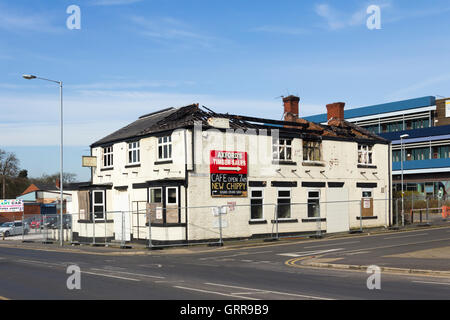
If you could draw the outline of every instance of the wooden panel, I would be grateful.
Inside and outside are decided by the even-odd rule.
[[[373,215],[373,198],[362,198],[361,205],[362,217],[372,217]],[[369,206],[369,208],[366,207]]]

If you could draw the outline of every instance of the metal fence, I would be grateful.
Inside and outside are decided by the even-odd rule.
[[[448,199],[433,198],[422,195],[412,195],[408,197],[394,199],[393,204],[394,220],[393,222],[394,226],[400,227],[410,225],[438,225],[447,224],[450,220],[447,212],[450,208],[450,200]]]
[[[335,233],[362,232],[368,228],[395,226],[400,228],[409,224],[435,224],[448,223],[448,217],[443,217],[443,210],[437,206],[447,204],[427,199],[416,199],[408,204],[407,199],[403,200],[404,215],[401,209],[401,198],[395,200],[366,198],[357,200],[324,202],[313,198],[304,203],[294,203],[287,199],[278,199],[277,203],[266,203],[253,199],[250,204],[241,205],[224,199],[223,205],[188,207],[155,205],[144,203],[134,206],[135,210],[64,214],[62,220],[63,241],[67,244],[81,244],[99,246],[108,246],[115,245],[125,248],[132,246],[147,247],[153,249],[171,246],[203,244],[220,246],[229,241],[246,241],[254,239],[274,240],[298,237],[321,237],[325,234]],[[17,228],[0,228],[0,233],[4,240],[20,240],[26,242],[56,243],[61,240],[61,216],[57,214],[28,216],[19,221],[12,222],[13,225],[18,224]]]

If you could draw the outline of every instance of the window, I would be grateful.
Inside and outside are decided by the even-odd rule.
[[[168,160],[172,159],[172,145],[171,136],[166,136],[162,137],[158,137],[158,160]]]
[[[101,220],[106,219],[105,214],[105,191],[103,190],[96,190],[92,192],[92,197],[93,201],[92,202],[93,208],[93,212],[95,220]]]
[[[263,219],[263,190],[261,189],[252,189],[250,192],[251,215],[251,220],[258,220]]]
[[[280,189],[278,190],[277,209],[277,216],[279,219],[283,219],[290,218],[291,216],[291,190],[289,189]]]
[[[113,146],[111,146],[103,148],[103,167],[112,167],[113,165]]]
[[[407,150],[409,151],[411,155],[408,160],[425,160],[430,159],[430,149],[426,147],[427,148],[418,148]]]
[[[320,217],[320,192],[319,190],[316,190],[312,191],[308,191],[308,217],[314,218],[315,217]]]
[[[273,139],[273,160],[287,161],[291,161],[292,159],[292,139]]]
[[[321,161],[321,142],[319,141],[311,141],[303,140],[303,160],[306,161]]]
[[[365,198],[372,198],[372,190],[368,189],[370,190],[363,190],[362,193],[362,197]]]
[[[150,191],[150,203],[162,203],[162,189],[160,188],[151,188]]]
[[[372,164],[372,146],[366,145],[358,145],[358,164]]]
[[[128,163],[131,164],[135,164],[140,162],[140,142],[138,141],[136,142],[132,142],[128,143]]]
[[[166,196],[166,204],[169,205],[177,205],[178,203],[178,188],[176,187],[169,187],[165,190],[167,191]]]

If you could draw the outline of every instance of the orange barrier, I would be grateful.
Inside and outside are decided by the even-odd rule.
[[[446,206],[442,206],[442,215],[443,219],[446,219],[450,214],[450,207]]]

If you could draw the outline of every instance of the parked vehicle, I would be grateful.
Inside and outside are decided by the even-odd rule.
[[[33,229],[39,229],[41,225],[41,221],[39,220],[35,220],[30,223],[30,228]]]
[[[0,227],[0,234],[4,235],[6,237],[16,235],[21,235],[22,233],[26,234],[30,231],[29,230],[27,225],[23,226],[22,221],[16,221],[12,222],[7,222],[3,223]]]

